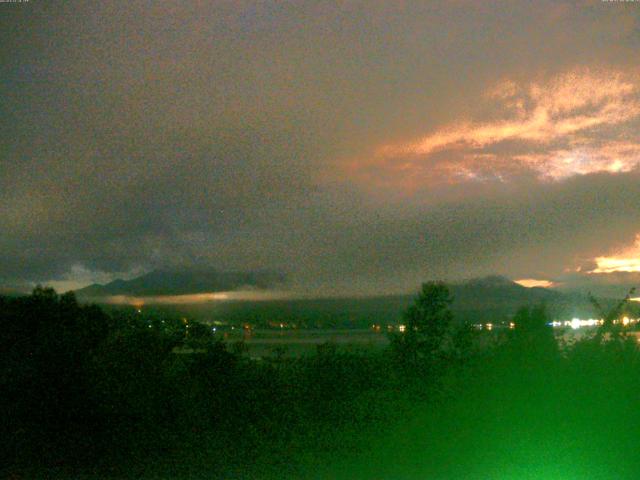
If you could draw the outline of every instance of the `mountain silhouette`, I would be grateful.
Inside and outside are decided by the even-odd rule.
[[[472,279],[464,282],[450,285],[450,289],[454,298],[452,307],[457,316],[467,321],[490,321],[498,319],[505,320],[511,317],[520,306],[544,304],[553,311],[565,311],[571,304],[575,304],[576,300],[555,290],[541,287],[525,287],[505,277],[497,275],[492,275],[485,277]],[[586,300],[579,299],[578,303],[583,307],[588,307]]]
[[[243,288],[253,288],[262,289],[271,288],[283,284],[286,279],[285,275],[278,272],[267,270],[240,272],[226,272],[207,268],[181,270],[155,270],[136,278],[129,280],[118,279],[104,285],[94,284],[75,291],[79,297],[103,297],[117,295],[139,296],[176,295],[204,293],[237,290]]]

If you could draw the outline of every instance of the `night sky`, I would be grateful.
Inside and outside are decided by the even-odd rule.
[[[494,273],[573,286],[640,279],[640,3],[591,1],[453,2],[219,2],[199,1],[55,2],[34,0],[24,3],[0,3],[0,285],[16,288],[42,281],[63,289],[132,276],[158,268],[187,268],[206,265],[223,270],[277,269],[289,273],[292,287],[314,292],[382,293],[408,291],[427,278],[453,280]]]

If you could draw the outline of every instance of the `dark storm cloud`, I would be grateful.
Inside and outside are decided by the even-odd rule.
[[[606,118],[595,133],[586,127],[578,132],[591,143],[579,151],[609,161],[616,155],[628,162],[620,173],[574,172],[552,181],[517,167],[524,161],[563,161],[573,143],[559,133],[551,143],[523,144],[523,137],[499,137],[477,149],[478,127],[517,117],[517,99],[544,101],[528,93],[508,95],[508,85],[557,85],[559,100],[563,94],[561,79],[574,72],[602,72],[603,77],[582,75],[577,99],[612,71],[618,84],[636,88],[639,12],[635,6],[593,2],[520,4],[396,2],[299,3],[203,2],[140,2],[94,2],[2,4],[2,73],[0,115],[0,280],[6,283],[58,280],[83,282],[170,265],[210,264],[223,269],[276,268],[292,272],[295,284],[322,289],[365,291],[408,288],[429,277],[456,278],[495,271],[521,277],[554,277],[632,241],[640,229],[638,173],[633,164],[638,154],[633,111],[617,123],[609,115],[622,115],[618,101],[634,107],[632,93],[607,98],[586,113],[580,103],[569,118],[574,122]],[[384,145],[409,145],[467,120],[471,121],[445,150],[432,153],[427,169],[409,178],[371,161]],[[478,167],[472,175],[442,182],[452,172],[450,165],[469,165],[469,154]],[[533,117],[536,104],[527,104],[523,120]],[[472,146],[468,153],[457,149],[461,142]]]

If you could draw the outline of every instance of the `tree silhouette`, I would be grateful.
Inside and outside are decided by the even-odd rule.
[[[625,309],[631,300],[631,296],[635,293],[636,289],[635,286],[628,291],[625,297],[616,303],[613,307],[608,310],[589,292],[588,295],[589,300],[595,310],[603,322],[596,334],[596,338],[600,340],[604,334],[609,334],[611,339],[616,339],[620,337],[622,333],[621,325],[613,323],[615,320],[619,320]]]
[[[548,324],[550,320],[545,305],[541,304],[533,307],[527,306],[522,307],[518,310],[513,319],[515,327],[512,333],[512,344],[519,356],[526,356],[531,360],[538,361],[541,359],[552,360],[558,352],[557,344],[552,329]]]
[[[393,349],[398,355],[402,362],[415,368],[427,368],[433,365],[443,352],[445,341],[453,316],[449,307],[453,301],[448,288],[443,282],[428,282],[423,284],[420,291],[413,304],[403,314],[405,328],[403,333],[392,338]]]

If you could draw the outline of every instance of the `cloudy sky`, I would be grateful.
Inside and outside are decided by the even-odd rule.
[[[208,265],[225,270],[268,268],[286,271],[298,289],[360,292],[405,291],[430,278],[458,279],[498,272],[514,278],[571,283],[640,279],[640,196],[640,3],[593,0],[581,2],[398,1],[286,2],[201,1],[55,2],[34,0],[24,3],[0,3],[0,284],[10,287],[45,281],[66,288],[133,275],[156,268]]]

